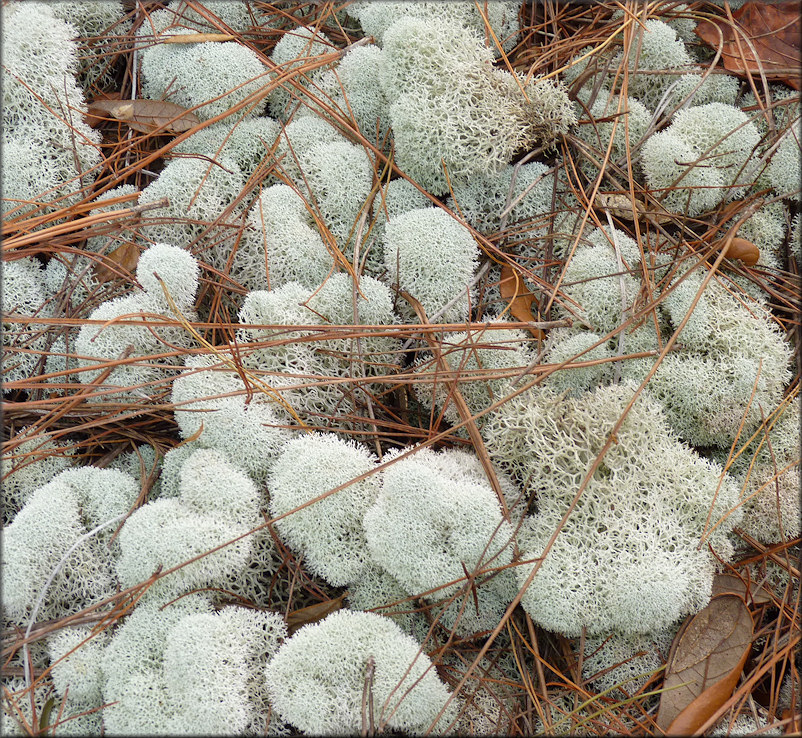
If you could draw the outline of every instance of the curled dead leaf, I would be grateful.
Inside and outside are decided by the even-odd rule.
[[[285,618],[289,634],[291,635],[301,627],[307,624],[316,622],[323,619],[328,615],[342,608],[344,600],[348,593],[346,592],[337,598],[296,610],[289,613]]]
[[[644,203],[635,197],[634,202],[635,207],[633,210],[633,202],[627,194],[619,193],[598,193],[595,200],[595,208],[609,211],[611,215],[621,218],[625,220],[634,221],[636,212],[638,218],[649,218],[658,223],[663,223],[672,220],[671,216],[657,213],[648,212]]]
[[[734,594],[743,598],[748,603],[763,604],[772,602],[772,598],[767,594],[763,588],[758,586],[755,582],[747,581],[735,575],[734,574],[717,574],[714,578],[713,582],[712,597],[722,594]]]
[[[101,282],[107,282],[120,277],[122,272],[134,273],[140,256],[140,251],[137,245],[132,242],[126,242],[104,256],[104,262],[110,262],[118,267],[117,269],[104,263],[96,263],[94,269],[95,276]]]
[[[760,256],[760,252],[756,245],[746,239],[734,237],[727,246],[727,239],[722,239],[714,243],[717,250],[726,249],[726,257],[732,259],[739,259],[747,266],[754,266],[758,261]]]
[[[754,635],[754,626],[751,614],[742,598],[734,593],[715,596],[704,609],[687,620],[676,636],[669,655],[664,686],[657,717],[657,725],[668,735],[694,735],[731,696],[746,662]]]
[[[165,101],[141,99],[132,100],[95,100],[89,106],[88,111],[90,116],[99,119],[106,119],[110,116],[125,123],[132,129],[140,132],[147,133],[157,130],[166,133],[180,133],[191,129],[200,123],[200,119],[185,108],[176,104]]]
[[[736,75],[759,74],[762,69],[768,79],[781,81],[796,90],[800,90],[800,75],[802,71],[802,61],[800,57],[800,3],[796,0],[788,2],[771,3],[763,2],[747,2],[732,14],[736,27],[732,26],[726,17],[702,20],[695,29],[696,34],[706,43],[716,50],[722,42],[722,58],[725,68]]]
[[[499,287],[502,298],[509,302],[510,312],[519,322],[530,322],[537,321],[531,310],[535,297],[530,291],[525,288],[522,278],[508,265],[504,265],[501,270],[501,276]],[[543,338],[545,334],[541,329],[531,326],[527,329],[537,338]]]

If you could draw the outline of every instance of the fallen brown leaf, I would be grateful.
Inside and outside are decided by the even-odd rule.
[[[675,639],[668,660],[663,692],[657,717],[657,724],[667,735],[693,735],[731,696],[746,662],[753,638],[754,625],[750,612],[742,598],[734,594],[723,594],[713,598],[707,607],[685,622]]]
[[[188,130],[199,124],[200,120],[195,114],[176,104],[164,101],[141,99],[133,100],[95,100],[89,106],[88,111],[90,116],[106,119],[110,116],[125,123],[134,130],[145,133],[151,132],[158,129],[166,133],[180,133]]]
[[[789,721],[786,726],[783,734],[791,736],[794,735],[798,736],[802,731],[802,726],[800,726],[800,714],[792,708],[788,708],[782,712],[782,719]]]
[[[103,263],[96,263],[94,269],[95,276],[101,282],[107,282],[120,277],[120,271],[127,271],[133,274],[136,269],[140,254],[138,246],[135,243],[127,242],[105,255],[104,260],[118,266],[117,270]]]
[[[302,626],[311,623],[321,620],[333,612],[337,611],[343,607],[343,603],[347,593],[333,599],[325,602],[319,603],[290,612],[286,617],[286,622],[289,634],[291,635]]]
[[[635,217],[634,213],[637,212],[637,216],[642,219],[649,217],[658,223],[663,223],[672,220],[671,216],[654,213],[649,213],[643,202],[636,198],[634,199],[635,209],[633,211],[633,204],[629,196],[622,193],[616,193],[610,194],[598,193],[595,200],[595,208],[609,211],[611,215],[630,221],[634,221]]]
[[[504,265],[501,270],[501,276],[499,287],[502,298],[509,302],[511,314],[520,322],[531,322],[538,320],[532,313],[531,308],[535,296],[525,288],[522,278],[508,265]],[[532,326],[527,329],[537,338],[543,338],[545,334],[541,329]]]
[[[754,582],[746,582],[739,577],[731,574],[717,574],[713,579],[712,597],[722,594],[734,594],[739,596],[749,604],[751,602],[755,604],[762,604],[772,602],[772,598],[768,595],[762,587],[757,587]]]
[[[739,237],[733,237],[729,243],[729,246],[726,238],[721,239],[713,244],[717,251],[726,248],[726,256],[731,259],[738,259],[748,266],[752,266],[756,264],[760,257],[760,252],[756,245],[751,242]]]
[[[195,34],[190,34],[166,36],[159,36],[159,43],[187,44],[192,43],[215,42],[223,42],[232,41],[236,39],[235,35],[219,33],[199,33]]]
[[[99,111],[100,115],[93,114],[90,109],[84,116],[85,123],[93,128],[97,128],[108,119],[108,114],[104,111]],[[120,100],[122,96],[122,93],[115,91],[107,93],[101,93],[90,105],[90,106],[96,102],[116,100]]]
[[[733,28],[726,18],[701,20],[694,31],[706,43],[717,50],[723,36],[722,57],[725,68],[736,75],[758,74],[761,67],[768,80],[781,81],[796,90],[800,90],[800,75],[802,71],[802,55],[800,51],[800,12],[802,8],[798,0],[776,3],[748,2],[732,13],[737,29]]]

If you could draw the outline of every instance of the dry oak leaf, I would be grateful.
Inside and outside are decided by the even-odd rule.
[[[773,600],[762,587],[758,586],[756,582],[750,580],[746,580],[736,575],[723,573],[714,576],[712,590],[712,597],[722,594],[736,594],[748,603],[761,604],[769,603]]]
[[[633,210],[633,203],[628,194],[620,193],[598,193],[594,204],[597,209],[609,211],[611,215],[630,221],[634,221],[635,217],[633,213],[637,212],[638,217],[642,219],[652,219],[657,223],[664,223],[672,220],[672,216],[648,212],[644,203],[640,199],[634,198],[635,210]]]
[[[176,104],[165,101],[142,99],[132,100],[95,100],[89,105],[88,110],[89,115],[98,118],[109,116],[126,123],[132,129],[140,132],[147,133],[157,130],[166,133],[180,133],[191,129],[200,123],[199,118],[185,108]]]
[[[726,249],[726,256],[731,259],[738,259],[748,266],[754,266],[758,261],[760,257],[760,252],[756,245],[746,239],[735,237],[729,241],[725,238],[721,239],[713,244],[717,250],[721,250]]]
[[[288,613],[285,619],[287,626],[290,635],[303,626],[321,620],[331,613],[342,609],[344,600],[348,593],[347,592],[334,599],[319,603],[314,604]]]
[[[101,282],[107,282],[123,276],[122,272],[126,271],[132,274],[135,272],[140,256],[140,251],[137,245],[132,242],[125,242],[120,246],[104,256],[104,262],[109,262],[120,267],[116,269],[103,263],[96,263],[94,270],[96,278]]]
[[[737,26],[732,26],[727,18],[705,19],[698,24],[694,32],[713,49],[718,49],[723,37],[722,58],[725,68],[736,75],[759,74],[762,69],[768,79],[780,81],[799,91],[802,72],[802,54],[800,50],[800,13],[802,5],[798,0],[777,3],[748,2],[731,14]]]
[[[686,621],[676,636],[668,658],[666,673],[656,724],[667,735],[694,735],[732,695],[747,660],[754,634],[754,626],[752,616],[743,599],[736,594],[724,594],[713,597],[707,607]]]
[[[530,291],[525,288],[522,278],[508,264],[501,267],[501,275],[499,287],[502,298],[509,302],[510,312],[520,322],[536,322],[537,318],[531,313],[531,307],[535,297]],[[528,329],[536,338],[543,338],[544,334],[542,330],[531,325]]]

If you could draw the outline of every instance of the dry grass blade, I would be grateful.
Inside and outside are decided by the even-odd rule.
[[[208,42],[221,42],[236,41],[237,37],[231,34],[217,33],[198,33],[196,34],[188,34],[171,36],[167,35],[162,35],[159,39],[160,43],[179,44],[201,43]]]

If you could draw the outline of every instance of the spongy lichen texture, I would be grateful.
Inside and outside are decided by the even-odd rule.
[[[2,212],[16,215],[32,213],[31,204],[44,204],[48,212],[73,204],[80,199],[79,191],[97,176],[97,166],[101,160],[99,149],[100,135],[86,124],[81,115],[87,111],[83,93],[76,81],[77,65],[76,28],[56,16],[46,3],[13,4],[5,8],[2,33],[3,47],[2,137],[3,141]]]
[[[403,213],[386,224],[384,242],[384,261],[390,279],[419,302],[430,320],[436,316],[439,322],[463,321],[468,317],[470,283],[478,262],[478,246],[468,230],[442,210],[435,208],[420,208]]]
[[[226,735],[258,732],[267,726],[269,714],[262,671],[266,662],[276,651],[279,643],[286,635],[286,626],[279,614],[229,606],[214,613],[208,598],[192,593],[162,608],[159,603],[143,602],[116,630],[100,661],[103,673],[103,700],[113,704],[103,710],[106,732],[117,735],[148,734]]]
[[[500,503],[482,472],[451,458],[452,452],[446,451],[436,454],[426,447],[388,466],[381,474],[381,487],[377,500],[365,514],[364,527],[372,559],[394,577],[408,591],[419,594],[434,602],[457,594],[457,599],[444,618],[449,627],[457,625],[459,632],[468,633],[491,628],[515,595],[512,574],[506,569],[478,585],[479,611],[471,604],[459,615],[460,603],[459,591],[466,578],[465,570],[472,574],[478,569],[505,567],[512,559],[512,526],[504,518]]]
[[[274,48],[270,58],[279,68],[279,73],[287,73],[303,65],[310,60],[330,53],[335,50],[331,42],[326,35],[309,27],[300,26],[285,33]],[[283,121],[288,121],[293,110],[298,107],[297,93],[289,81],[270,92],[269,101],[269,109],[272,116]],[[295,74],[294,82],[305,88],[322,76],[326,67],[319,67],[308,74]]]
[[[363,516],[378,494],[378,484],[375,474],[350,485],[336,493],[294,512],[292,511],[319,496],[371,471],[377,460],[363,447],[330,435],[303,435],[289,442],[274,465],[268,480],[271,517],[286,516],[276,521],[275,526],[281,538],[300,554],[309,570],[335,586],[344,586],[358,578],[370,558],[362,525]]]
[[[710,103],[681,110],[675,114],[669,127],[650,136],[643,147],[643,166],[649,186],[668,210],[693,216],[713,208],[724,200],[735,199],[744,193],[754,174],[750,159],[758,145],[760,137],[756,127],[745,113],[734,106],[721,103]]]
[[[166,244],[156,244],[142,253],[137,266],[137,280],[143,288],[103,303],[89,315],[90,319],[104,322],[82,325],[76,341],[76,352],[79,356],[78,365],[87,369],[79,374],[80,381],[87,384],[100,382],[100,386],[109,390],[114,389],[130,397],[145,397],[170,376],[170,368],[179,364],[182,357],[168,354],[192,347],[195,343],[195,338],[177,323],[174,307],[189,321],[195,317],[193,304],[200,271],[197,261],[185,250]],[[129,357],[136,359],[113,367],[108,363]],[[169,355],[161,359],[151,358],[162,353]],[[148,325],[173,321],[173,325]]]
[[[52,318],[54,314],[52,299],[45,282],[45,271],[34,257],[26,257],[3,263],[2,273],[3,325],[2,341],[3,349],[2,376],[5,383],[23,380],[35,375],[41,352],[47,345],[46,325],[34,323],[17,323],[15,318],[28,318],[33,317]]]
[[[313,217],[300,194],[286,184],[276,184],[265,189],[257,199],[248,214],[248,226],[233,253],[225,259],[225,265],[231,277],[250,290],[277,289],[290,282],[297,282],[309,288],[317,288],[334,269],[334,259],[315,226]]]
[[[500,329],[467,333],[463,332],[445,335],[437,352],[444,365],[442,370],[435,355],[425,355],[417,361],[417,373],[426,377],[426,381],[414,384],[414,389],[418,397],[435,406],[449,422],[455,423],[462,419],[452,396],[455,389],[459,391],[471,414],[476,414],[505,397],[516,377],[524,371],[534,358],[528,346],[530,336],[517,329]],[[455,386],[441,375],[443,370],[458,373],[464,378]],[[500,370],[506,370],[507,376],[497,378],[489,375]],[[472,373],[485,377],[465,382]],[[483,415],[475,421],[479,425],[485,421]]]
[[[371,690],[376,726],[382,731],[390,729],[419,734],[428,730],[448,699],[450,693],[437,675],[429,658],[414,638],[405,634],[388,618],[373,613],[339,610],[319,622],[305,626],[281,646],[266,668],[266,683],[272,705],[282,719],[306,733],[321,735],[353,734],[362,726],[362,703],[366,669],[370,659],[374,665]],[[456,715],[453,701],[436,726],[441,733]]]
[[[214,247],[210,254],[213,261],[218,251],[223,251],[219,244],[237,232],[225,228],[225,224],[236,223],[237,209],[233,207],[244,186],[244,178],[235,161],[222,154],[214,162],[193,158],[180,158],[169,162],[156,179],[143,189],[138,200],[138,205],[145,205],[168,199],[168,204],[148,211],[140,228],[141,236],[152,243],[164,242],[187,249],[197,249]],[[231,217],[224,217],[227,211]]]
[[[146,97],[154,100],[165,99],[191,109],[201,120],[207,120],[227,111],[254,95],[267,82],[267,68],[252,50],[241,44],[233,42],[173,43],[159,43],[157,37],[157,43],[146,46],[142,52],[143,93]],[[263,111],[265,103],[263,98],[243,107],[243,113],[254,115]],[[172,28],[167,35],[184,35],[194,33],[190,29]]]
[[[501,225],[503,211],[510,209],[503,221],[510,224],[520,221],[534,221],[550,212],[552,199],[553,179],[549,174],[549,167],[539,162],[533,162],[520,166],[507,165],[493,175],[477,176],[452,182],[453,197],[448,200],[449,207],[463,217],[467,223],[483,233],[491,233]]]
[[[132,479],[122,472],[85,467],[80,469],[67,469],[31,494],[24,506],[4,532],[4,557],[3,561],[4,605],[6,616],[19,625],[33,615],[40,597],[37,619],[51,619],[75,612],[114,594],[117,583],[112,566],[111,555],[104,543],[110,534],[87,536],[88,531],[123,514],[133,505],[138,491]]]
[[[69,444],[52,440],[50,434],[37,434],[33,428],[22,428],[18,434],[17,440],[22,441],[17,447],[2,455],[2,480],[3,490],[2,501],[3,523],[7,525],[35,490],[47,483],[60,472],[68,468],[71,463]]]
[[[386,285],[370,277],[362,277],[357,287],[348,274],[339,273],[331,276],[318,288],[309,289],[296,282],[290,282],[275,290],[249,292],[240,311],[240,323],[255,325],[239,332],[240,342],[259,342],[242,355],[247,368],[262,371],[274,387],[280,388],[283,399],[299,413],[315,422],[335,422],[344,409],[353,408],[363,392],[372,392],[370,383],[360,383],[357,391],[353,379],[395,372],[400,359],[397,352],[398,340],[392,337],[366,335],[357,339],[319,336],[320,340],[311,340],[316,333],[302,328],[331,325],[387,325],[395,322],[392,294]],[[287,328],[259,328],[265,326],[287,326]]]
[[[519,30],[517,2],[491,0],[483,4],[480,10],[468,3],[443,3],[426,1],[413,3],[393,1],[379,2],[356,2],[348,6],[348,12],[358,19],[365,33],[374,36],[377,40],[381,40],[386,30],[399,19],[408,17],[435,23],[446,21],[460,24],[484,37],[490,35],[488,25],[506,52],[514,45]]]
[[[537,499],[537,512],[525,521],[518,538],[524,561],[542,557],[546,543],[558,528],[560,532],[521,601],[532,618],[543,627],[571,636],[615,630],[625,633],[644,633],[670,624],[683,615],[701,609],[709,600],[715,561],[705,546],[697,546],[702,535],[725,560],[732,553],[726,534],[739,519],[737,486],[714,464],[702,459],[677,439],[666,424],[659,404],[644,395],[635,402],[599,465],[584,488],[572,513],[562,522],[580,486],[632,396],[633,388],[625,384],[601,388],[572,400],[545,388],[533,388],[500,408],[482,429],[491,458],[507,470]],[[519,587],[526,581],[535,563],[516,567]],[[569,567],[573,574],[567,582],[565,572]]]
[[[244,472],[231,464],[224,455],[213,449],[199,449],[184,462],[181,471],[179,497],[154,500],[137,509],[128,519],[119,536],[121,553],[116,563],[116,569],[123,587],[132,586],[147,579],[160,567],[166,570],[179,565],[224,544],[231,543],[210,554],[192,562],[154,583],[147,592],[147,597],[169,598],[202,586],[220,586],[225,577],[244,568],[252,549],[252,538],[243,536],[259,524],[261,497],[255,485]]]
[[[650,381],[650,390],[663,404],[670,424],[683,439],[695,445],[729,446],[735,438],[743,419],[743,432],[751,433],[760,421],[760,406],[767,412],[778,404],[790,374],[791,348],[765,309],[756,304],[745,305],[722,285],[712,280],[702,293],[703,270],[697,269],[683,275],[683,281],[674,283],[672,291],[664,296],[661,304],[674,328],[685,318],[698,294],[695,307],[678,340],[686,347],[686,351],[667,355]],[[653,359],[637,359],[624,363],[623,375],[640,381],[653,366]]]
[[[214,159],[225,157],[236,162],[244,176],[250,176],[262,162],[272,163],[269,153],[274,145],[281,129],[278,122],[268,116],[239,118],[233,121],[224,120],[204,128],[173,147],[172,154],[192,155]]]
[[[534,81],[524,86],[523,79],[492,66],[493,53],[475,32],[458,23],[442,21],[431,23],[412,17],[403,17],[392,24],[383,35],[383,57],[378,79],[391,102],[389,114],[394,134],[396,159],[403,170],[433,194],[441,195],[448,192],[448,176],[457,179],[496,173],[511,160],[517,150],[534,143],[550,144],[575,121],[566,93],[550,81]]]

